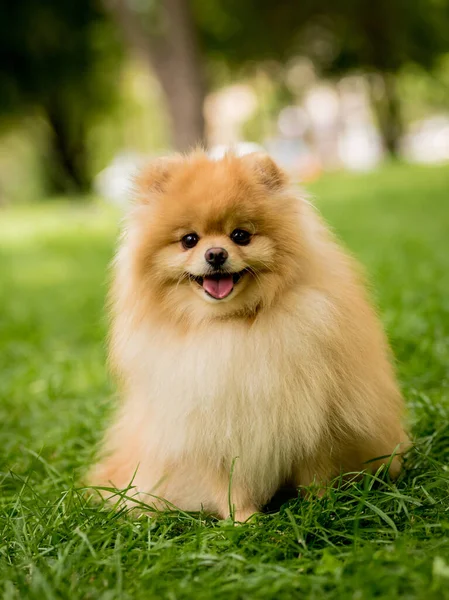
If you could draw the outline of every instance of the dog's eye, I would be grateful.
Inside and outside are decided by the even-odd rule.
[[[190,233],[186,235],[181,239],[182,246],[186,249],[190,249],[197,245],[197,244],[199,240],[199,236],[195,233]]]
[[[232,241],[236,244],[243,246],[247,245],[250,243],[251,239],[251,233],[245,230],[241,229],[236,229],[231,233],[230,237]]]

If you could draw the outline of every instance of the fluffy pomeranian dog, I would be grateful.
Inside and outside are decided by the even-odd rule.
[[[403,404],[390,361],[390,352],[381,326],[367,298],[354,261],[342,250],[311,205],[290,184],[281,169],[267,155],[253,154],[240,157],[230,154],[215,162],[199,151],[186,157],[162,159],[146,166],[137,181],[137,198],[129,214],[116,258],[112,300],[111,363],[121,385],[122,403],[104,443],[103,457],[90,473],[91,485],[131,489],[127,493],[157,509],[176,507],[189,511],[205,510],[226,519],[231,513],[240,522],[259,510],[282,485],[307,486],[314,483],[325,486],[341,473],[376,469],[385,462],[394,478],[400,470],[399,453],[408,440],[401,424]]]

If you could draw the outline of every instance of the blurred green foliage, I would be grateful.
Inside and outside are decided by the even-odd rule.
[[[353,68],[381,71],[396,71],[406,63],[413,62],[429,69],[440,55],[449,50],[449,2],[445,0],[380,0],[372,3],[361,0],[279,0],[275,2],[268,0],[193,0],[195,15],[205,50],[224,58],[231,64],[238,65],[252,61],[275,60],[283,62],[297,55],[309,56],[319,69],[335,71],[346,71]]]
[[[409,122],[424,118],[433,113],[447,113],[449,105],[449,53],[446,53],[437,60],[432,71],[426,71],[414,65],[409,65],[402,70],[398,77],[399,92],[402,99],[404,121]]]
[[[11,118],[34,115],[42,116],[48,129],[44,150],[46,174],[53,191],[85,191],[89,188],[92,174],[90,170],[87,146],[87,135],[96,117],[108,109],[117,98],[115,93],[118,73],[117,66],[123,53],[114,27],[96,0],[21,0],[20,2],[2,3],[0,10],[0,54],[2,61],[0,72],[0,115],[8,116],[2,120],[3,128],[11,124]]]

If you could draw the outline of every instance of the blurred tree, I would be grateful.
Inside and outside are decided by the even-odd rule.
[[[162,0],[143,2],[133,2],[129,0],[104,0],[105,4],[118,23],[129,46],[141,56],[153,69],[159,81],[164,94],[171,123],[172,142],[177,150],[184,151],[204,141],[204,124],[203,107],[205,92],[202,70],[202,62],[197,43],[197,31],[192,17],[189,0]]]
[[[341,74],[355,69],[378,75],[370,78],[373,104],[385,147],[389,153],[396,156],[403,127],[402,122],[401,97],[398,91],[398,75],[407,65],[414,64],[428,71],[433,69],[442,55],[449,50],[449,0],[378,0],[372,3],[359,0],[343,0],[334,6],[326,0],[318,0],[324,4],[322,21],[334,37],[333,50],[329,60],[321,63],[323,72]]]
[[[114,41],[113,30],[94,0],[20,0],[20,2],[2,3],[0,10],[0,54],[1,58],[0,79],[0,113],[11,115],[39,114],[44,117],[49,129],[49,146],[44,153],[43,161],[53,192],[84,191],[89,188],[91,175],[86,144],[86,133],[93,119],[111,103],[117,75],[118,44]]]
[[[192,0],[202,42],[210,57],[223,58],[234,68],[260,61],[274,59],[284,63],[290,58],[300,55],[310,57],[321,74],[338,76],[354,71],[377,75],[370,78],[373,104],[386,150],[393,154],[397,153],[399,139],[402,131],[400,98],[397,91],[396,78],[402,68],[412,63],[429,70],[443,53],[449,51],[449,0],[378,0],[374,3],[363,0],[275,0]]]

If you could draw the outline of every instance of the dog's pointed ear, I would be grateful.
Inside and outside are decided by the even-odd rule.
[[[249,167],[253,170],[261,183],[270,190],[278,190],[287,184],[288,178],[286,174],[275,162],[269,155],[261,152],[255,152],[243,156],[241,160]]]
[[[180,156],[173,156],[156,159],[145,165],[137,174],[134,179],[134,185],[136,200],[144,204],[150,202],[156,196],[164,192],[168,183],[182,160]]]

